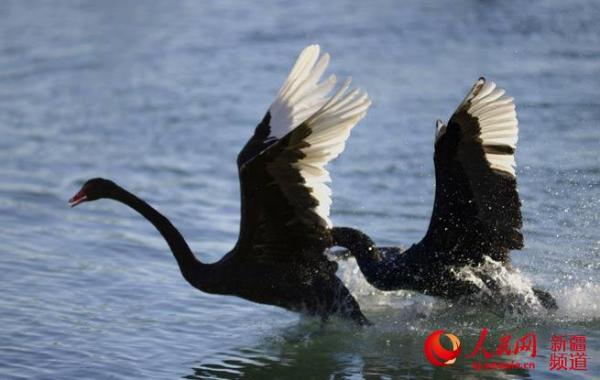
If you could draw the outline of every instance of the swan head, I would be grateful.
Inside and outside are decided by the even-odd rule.
[[[94,178],[85,182],[81,189],[68,201],[70,207],[74,207],[81,203],[89,201],[93,201],[99,199],[109,197],[115,187],[115,183],[109,180],[101,178]]]

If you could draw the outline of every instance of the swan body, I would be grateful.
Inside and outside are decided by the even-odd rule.
[[[493,83],[480,77],[446,124],[440,120],[436,124],[434,161],[436,183],[435,200],[428,230],[423,239],[406,250],[395,247],[379,247],[365,234],[358,230],[345,227],[337,227],[333,229],[334,244],[346,247],[355,258],[362,272],[371,284],[382,290],[409,289],[444,298],[454,298],[480,291],[480,287],[456,276],[456,272],[461,267],[482,265],[487,257],[502,263],[510,270],[509,251],[523,248],[521,204],[517,190],[514,155],[518,136],[518,124],[513,98],[505,96],[505,91]],[[549,293],[533,288],[534,293],[547,309],[556,309],[556,303]],[[493,292],[499,292],[499,287],[490,276],[479,279]]]
[[[326,319],[333,315],[352,320],[360,324],[368,324],[357,302],[335,274],[337,264],[328,260],[323,252],[332,245],[330,213],[331,193],[327,183],[330,179],[325,165],[342,152],[351,129],[363,118],[370,104],[368,96],[358,90],[349,90],[349,80],[332,93],[337,79],[333,75],[324,81],[320,79],[329,62],[329,54],[320,55],[319,45],[312,45],[303,50],[268,111],[237,158],[241,190],[241,223],[238,241],[232,250],[216,263],[206,265],[197,259],[179,232],[168,219],[142,200],[109,180],[98,178],[87,181],[69,203],[74,206],[86,201],[108,198],[126,204],[151,222],[163,236],[177,261],[183,277],[194,287],[208,293],[238,296],[251,301],[278,306]]]

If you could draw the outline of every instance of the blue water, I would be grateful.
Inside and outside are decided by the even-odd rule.
[[[262,378],[334,379],[459,378],[464,372],[489,378],[588,378],[600,376],[600,99],[600,4],[593,1],[509,1],[249,2],[231,1],[110,1],[0,2],[0,298],[0,379]],[[561,308],[557,315],[500,315],[407,292],[381,293],[369,288],[351,263],[340,271],[377,327],[361,330],[337,321],[327,326],[274,307],[253,304],[237,298],[202,294],[183,281],[165,243],[147,222],[120,204],[104,200],[70,209],[65,204],[86,178],[102,176],[114,179],[164,212],[179,228],[202,260],[215,261],[232,247],[238,236],[239,202],[236,155],[262,117],[299,51],[309,43],[318,43],[333,56],[330,72],[353,76],[355,83],[368,91],[374,103],[368,115],[354,131],[343,155],[331,165],[334,224],[361,227],[381,244],[409,244],[420,239],[426,230],[433,201],[434,182],[432,160],[435,118],[447,118],[480,74],[496,81],[516,99],[521,130],[517,156],[520,193],[523,201],[525,248],[512,256],[521,276],[555,293]],[[473,347],[482,327],[489,328],[495,336],[535,331],[539,337],[535,370],[473,372],[465,358],[446,368],[433,368],[422,355],[423,340],[431,331],[442,327],[459,336],[466,347]],[[552,334],[587,336],[588,372],[549,371],[550,338]]]

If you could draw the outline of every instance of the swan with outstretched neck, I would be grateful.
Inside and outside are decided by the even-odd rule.
[[[369,324],[356,301],[335,273],[338,265],[328,260],[324,253],[332,244],[330,215],[331,193],[327,183],[330,177],[324,166],[342,152],[351,129],[363,118],[370,104],[367,95],[357,90],[349,91],[349,79],[338,90],[333,91],[337,79],[332,75],[324,81],[320,79],[329,62],[328,54],[320,55],[319,45],[310,45],[301,53],[270,108],[239,155],[237,160],[241,190],[241,223],[238,241],[232,250],[216,263],[203,263],[194,254],[179,231],[167,218],[141,199],[110,180],[99,178],[88,180],[70,202],[71,206],[100,199],[111,199],[125,204],[146,218],[163,236],[176,260],[183,276],[192,286],[206,293],[237,296],[251,301],[273,305],[325,319],[334,315],[361,324]]]
[[[381,290],[415,290],[429,295],[452,299],[483,291],[491,296],[491,302],[498,302],[503,289],[493,276],[484,274],[468,280],[460,275],[461,268],[483,266],[488,258],[510,269],[509,252],[523,248],[521,204],[517,190],[514,156],[518,137],[518,124],[513,98],[505,96],[505,90],[480,77],[446,124],[439,120],[436,125],[434,162],[436,185],[434,204],[428,230],[421,241],[407,249],[396,247],[377,247],[370,237],[357,229],[346,227],[334,227],[332,233],[335,244],[349,249],[344,253],[338,253],[339,257],[354,256],[363,274],[369,283]],[[533,293],[546,309],[557,309],[556,302],[550,294],[540,289],[532,288]]]

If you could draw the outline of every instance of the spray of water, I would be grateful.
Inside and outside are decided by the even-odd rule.
[[[480,289],[478,293],[467,296],[459,300],[448,301],[426,296],[408,290],[388,291],[380,291],[369,284],[362,274],[354,258],[339,262],[338,276],[342,279],[364,309],[382,313],[391,309],[402,309],[402,315],[408,320],[412,318],[422,318],[444,312],[450,308],[459,309],[461,315],[470,314],[469,310],[473,310],[477,313],[483,309],[499,317],[524,318],[532,318],[552,321],[575,322],[593,321],[600,317],[600,284],[586,282],[582,285],[568,286],[550,291],[557,301],[560,310],[551,313],[547,312],[534,294],[532,281],[517,268],[508,268],[503,264],[486,257],[483,264],[475,267],[467,266],[453,269],[453,273],[460,280],[472,283]]]
[[[580,285],[565,287],[557,291],[555,295],[560,308],[556,314],[559,319],[565,322],[588,322],[600,319],[600,308],[599,304],[600,296],[600,284],[594,283],[587,281]]]

